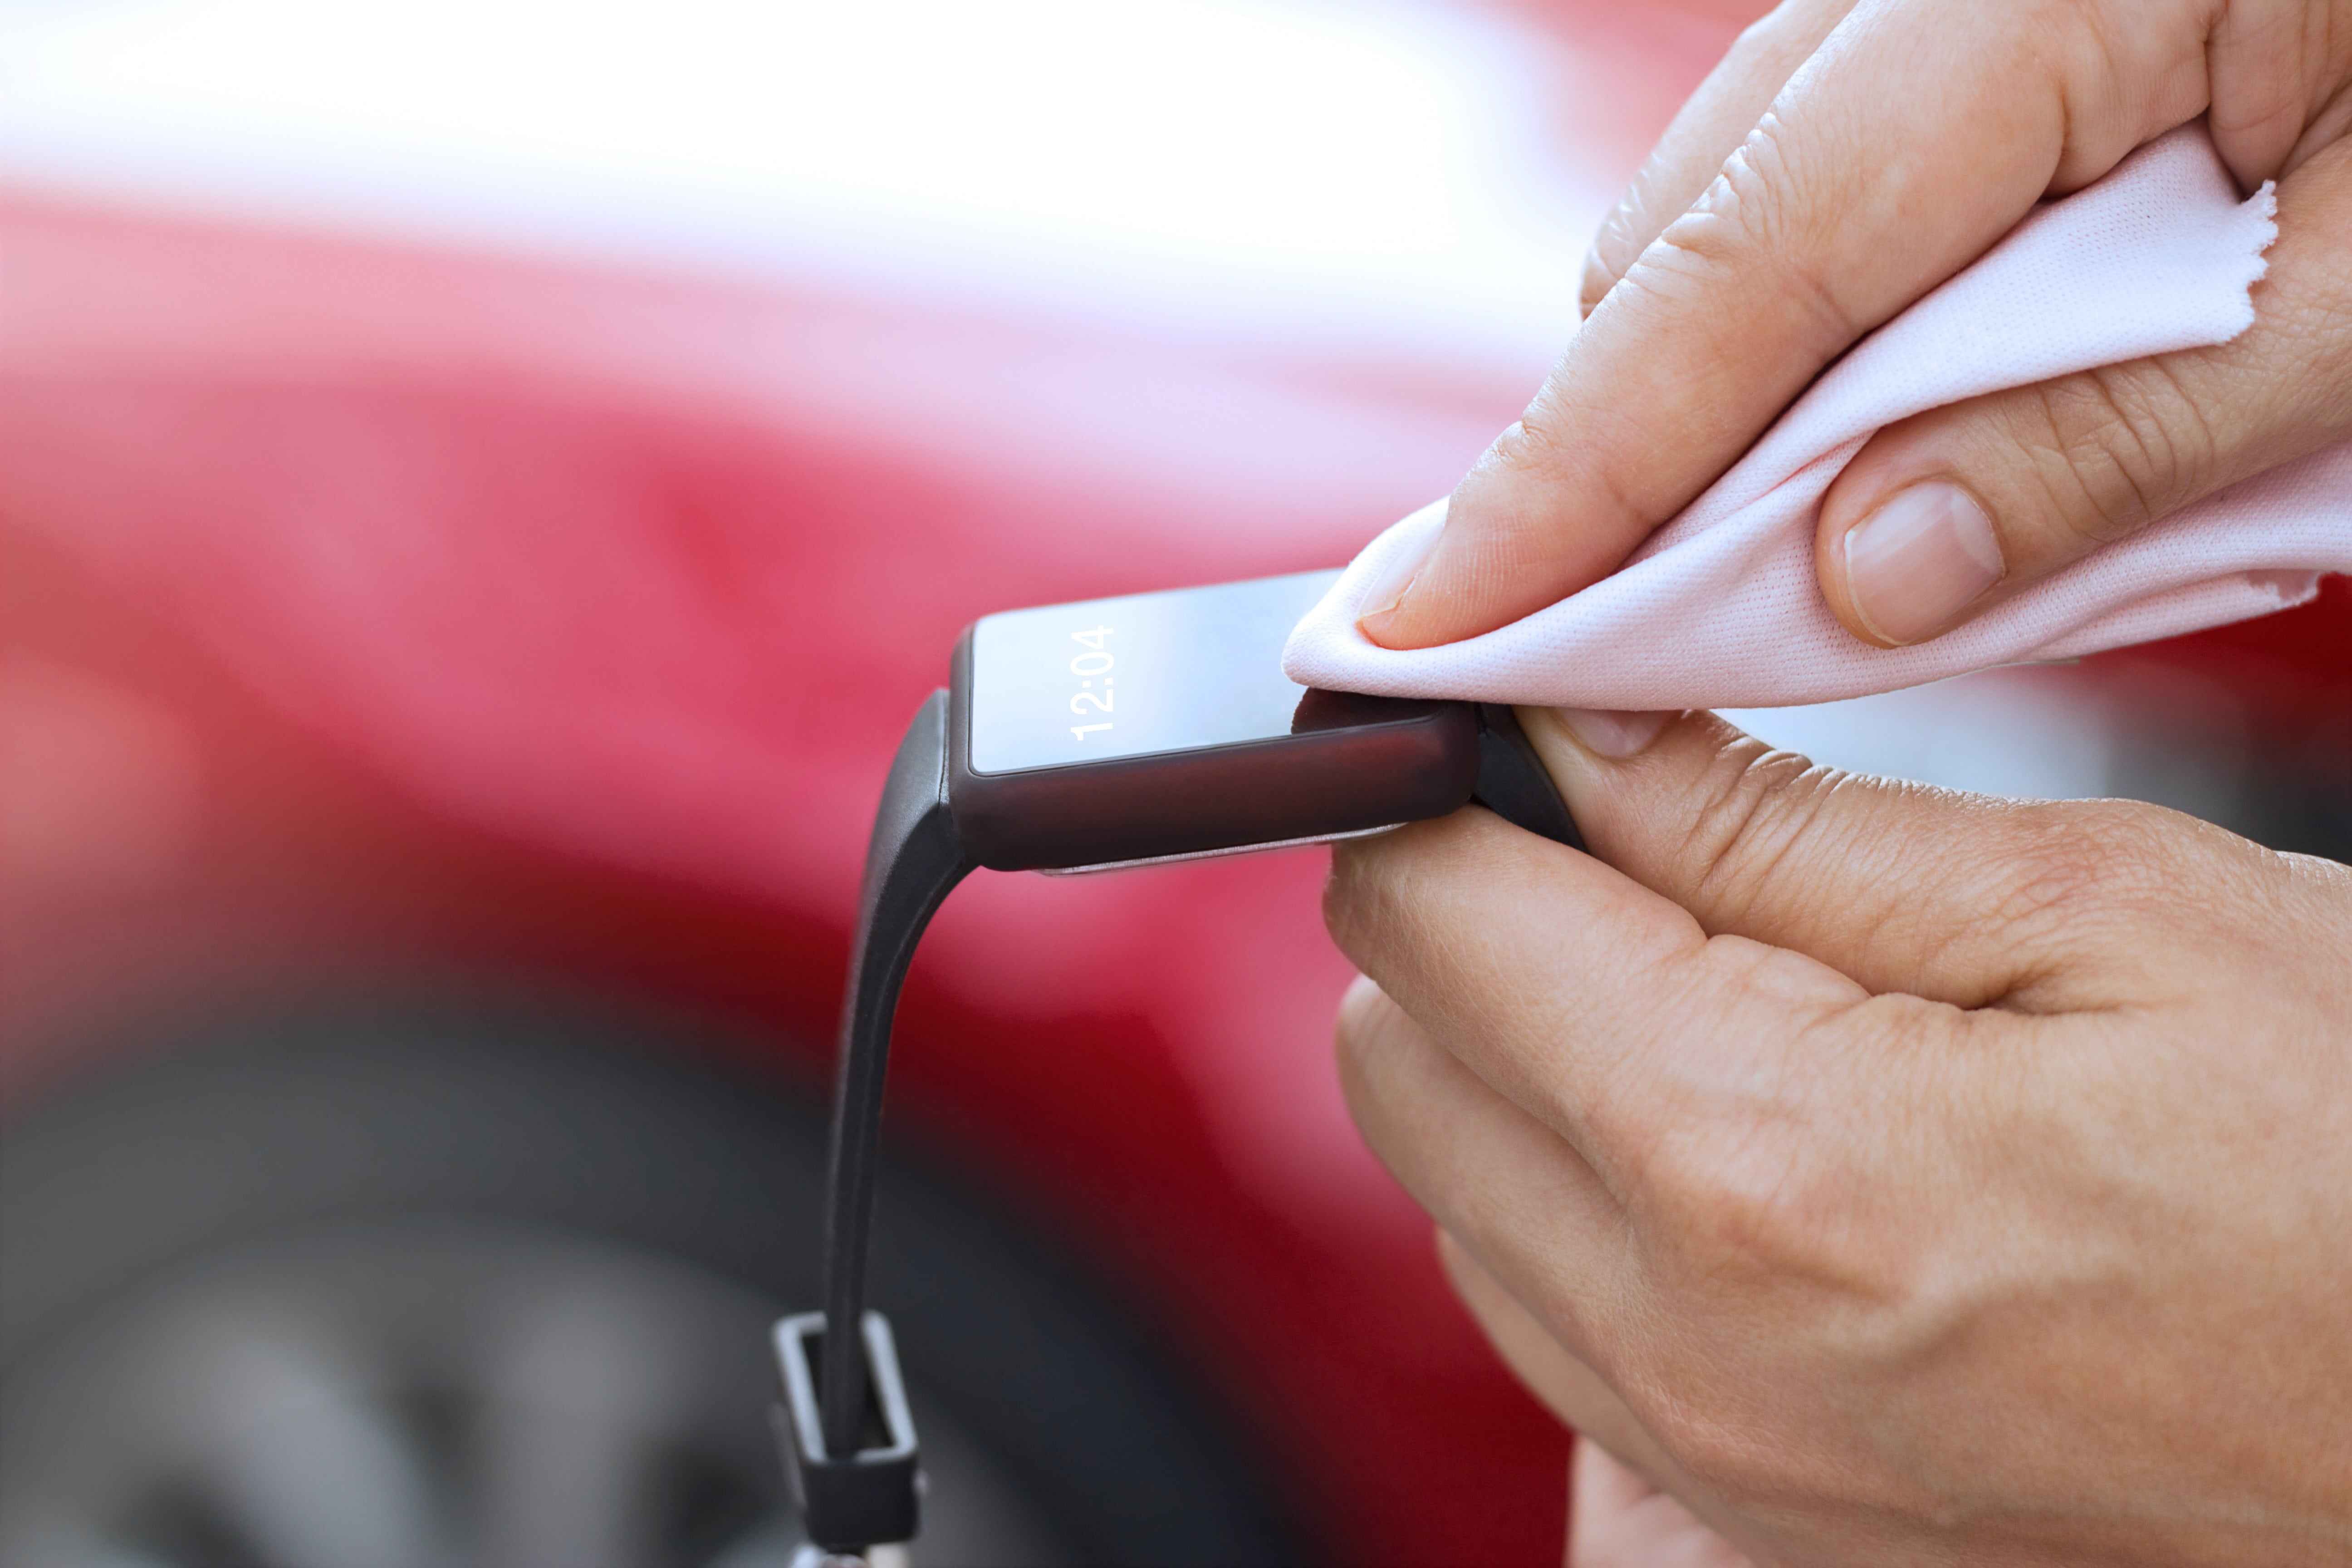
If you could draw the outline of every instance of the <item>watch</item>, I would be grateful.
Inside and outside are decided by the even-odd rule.
[[[891,1018],[920,933],[952,888],[973,869],[1092,872],[1362,837],[1479,804],[1528,832],[1580,848],[1573,822],[1508,707],[1305,689],[1282,676],[1279,653],[1291,628],[1339,576],[1320,572],[1010,611],[981,618],[957,642],[948,687],[922,703],[891,764],[868,848],[839,1039],[825,1200],[824,1310],[782,1319],[773,1331],[781,1380],[780,1436],[810,1540],[827,1552],[852,1553],[916,1534],[920,1488],[916,1439],[888,1324],[862,1300]]]

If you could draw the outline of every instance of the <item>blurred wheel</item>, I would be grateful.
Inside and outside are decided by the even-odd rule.
[[[706,1069],[654,1034],[542,1011],[478,1006],[337,1011],[217,1031],[29,1109],[0,1140],[0,1561],[12,1564],[236,1564],[239,1568],[398,1568],[408,1563],[574,1568],[662,1563],[782,1568],[798,1545],[767,1425],[769,1321],[812,1300],[821,1131],[811,1107]],[[932,1483],[917,1561],[928,1565],[1296,1561],[1213,1416],[1109,1307],[960,1184],[895,1170],[886,1186],[875,1283],[906,1347]]]

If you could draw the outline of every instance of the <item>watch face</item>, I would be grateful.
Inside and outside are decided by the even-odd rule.
[[[1279,656],[1292,628],[1339,575],[1335,570],[1019,610],[982,617],[972,628],[969,695],[971,769],[978,773],[1001,773],[1259,742],[1313,731],[1412,718],[1426,713],[1430,704],[1310,689],[1285,678]]]

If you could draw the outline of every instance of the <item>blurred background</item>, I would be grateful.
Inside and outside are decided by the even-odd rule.
[[[1568,330],[1588,233],[1752,5],[1278,0],[620,5],[548,0],[5,0],[0,51],[0,1563],[137,1565],[782,1564],[796,1539],[766,1429],[768,1319],[812,1301],[820,1100],[863,839],[890,750],[967,620],[1004,606],[1328,565],[1450,483],[1528,397]],[[1445,1295],[1423,1220],[1358,1144],[1328,1067],[1328,1016],[1348,974],[1320,932],[1312,851],[1090,879],[981,877],[955,895],[922,950],[901,1019],[874,1294],[897,1323],[935,1478],[927,1564],[1557,1562],[1567,1439],[1509,1384]],[[2285,847],[2352,851],[2352,598],[2340,579],[2304,611],[2131,653],[1744,721],[1827,762],[2009,794],[2155,798]]]

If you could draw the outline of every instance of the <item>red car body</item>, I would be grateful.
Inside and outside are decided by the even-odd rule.
[[[26,185],[0,194],[9,321],[0,383],[1,735],[15,736],[5,873],[5,1091],[22,1101],[96,1068],[79,1046],[112,1017],[415,961],[630,987],[750,1023],[774,1073],[814,1089],[825,1068],[864,837],[886,760],[963,624],[1006,606],[1335,564],[1385,521],[1443,491],[1529,389],[1503,378],[1270,342],[895,295],[789,289],[134,208]],[[1181,1361],[1262,1433],[1299,1511],[1334,1554],[1355,1562],[1539,1562],[1559,1551],[1567,1438],[1507,1379],[1446,1292],[1423,1218],[1359,1145],[1328,1067],[1329,1016],[1349,975],[1317,916],[1322,856],[1300,852],[1090,879],[979,876],[950,899],[919,958],[899,1029],[890,1137],[931,1143],[989,1177],[1114,1282]],[[2321,606],[2133,658],[2200,664],[2258,696],[2275,731],[2301,733],[2347,700],[2347,601],[2337,583]],[[1686,88],[1727,29],[1706,17],[1630,44],[1654,117]]]

